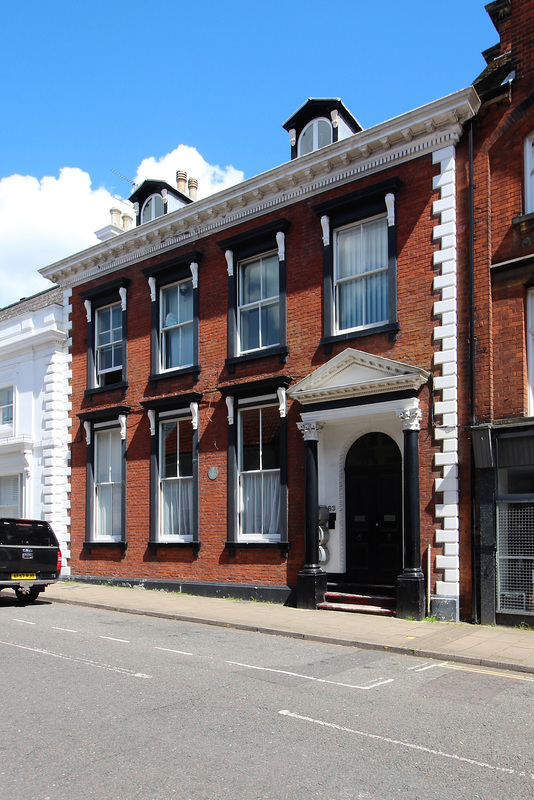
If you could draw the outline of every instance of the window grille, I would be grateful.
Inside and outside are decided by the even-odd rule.
[[[512,503],[502,502],[497,505],[497,612],[509,612],[534,613],[534,503],[524,502]]]

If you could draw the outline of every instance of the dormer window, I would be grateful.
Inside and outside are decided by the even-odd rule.
[[[299,156],[306,154],[319,149],[332,143],[333,139],[332,132],[332,125],[327,119],[322,118],[314,120],[307,125],[300,136],[299,143]]]
[[[144,223],[148,222],[164,214],[164,204],[162,196],[159,194],[152,194],[146,201],[142,209],[141,218],[141,222]]]
[[[180,171],[177,175],[177,186],[173,187],[163,180],[148,179],[135,189],[129,199],[135,209],[136,219],[136,226],[147,223],[181,208],[193,202],[196,197],[198,182],[195,178],[189,178],[189,197],[187,193],[187,173]]]
[[[339,98],[310,98],[282,125],[289,132],[291,147],[291,159],[311,153],[329,145],[342,140],[362,130],[361,126],[344,105]]]

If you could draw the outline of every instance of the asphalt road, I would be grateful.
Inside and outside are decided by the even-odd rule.
[[[0,706],[2,710],[0,748],[0,797],[12,800],[220,800],[305,800],[386,800],[534,798],[534,765],[532,756],[534,677],[411,657],[145,617],[43,602],[21,608],[7,592],[0,594]]]

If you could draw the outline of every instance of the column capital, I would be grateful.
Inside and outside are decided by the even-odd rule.
[[[306,422],[300,422],[296,424],[298,428],[302,434],[305,441],[318,441],[320,432],[324,426],[324,424],[316,421],[308,421]]]
[[[403,431],[420,431],[420,422],[422,417],[422,413],[419,407],[411,408],[407,408],[398,413],[398,417],[403,421]]]

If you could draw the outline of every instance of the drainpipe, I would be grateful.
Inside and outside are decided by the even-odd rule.
[[[475,390],[475,366],[474,317],[475,313],[474,292],[474,196],[473,173],[473,122],[472,118],[469,122],[468,135],[468,222],[469,230],[468,241],[469,311],[469,387],[470,409],[470,424],[471,430],[476,423]],[[472,579],[472,621],[477,622],[479,618],[478,603],[478,554],[476,530],[476,521],[477,511],[475,490],[476,488],[473,450],[471,448],[471,464],[470,477],[471,499],[471,557]]]

